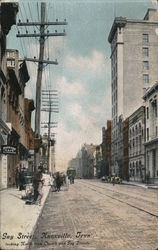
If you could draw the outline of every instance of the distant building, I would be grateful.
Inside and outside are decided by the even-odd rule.
[[[146,172],[146,180],[149,182],[154,183],[158,183],[158,82],[157,82],[147,91],[143,98],[145,102],[146,116],[146,129],[145,144],[144,142],[145,148],[145,152]]]
[[[108,176],[110,175],[111,177],[112,171],[112,122],[113,121],[109,120],[107,122],[107,127],[105,131],[105,175]]]
[[[146,89],[152,86],[153,82],[158,81],[158,72],[157,68],[158,62],[158,34],[155,32],[158,26],[158,11],[155,9],[149,9],[143,20],[141,19],[130,19],[122,17],[116,17],[111,29],[108,40],[111,45],[111,74],[112,82],[111,80],[112,94],[112,164],[113,172],[119,173],[119,164],[122,164],[123,158],[121,161],[120,152],[120,147],[122,151],[123,146],[120,144],[122,139],[118,136],[120,127],[120,116],[123,121],[130,116],[133,112],[143,104],[141,97],[144,95]]]
[[[97,145],[93,154],[94,160],[93,162],[94,166],[94,177],[100,178],[101,177],[105,175],[104,167],[103,162],[103,155],[102,144],[98,145]]]
[[[90,179],[94,177],[94,152],[96,148],[96,146],[92,144],[88,145],[90,144],[84,144],[82,147],[81,151],[82,153],[82,172],[83,178],[88,179]]]

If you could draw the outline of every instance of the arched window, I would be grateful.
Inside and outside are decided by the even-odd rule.
[[[138,128],[136,124],[135,129],[135,134],[137,135],[138,132]]]
[[[141,123],[139,123],[139,133],[141,133]]]
[[[132,130],[132,134],[134,137],[134,126]]]

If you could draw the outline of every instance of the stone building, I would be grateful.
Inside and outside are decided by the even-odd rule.
[[[146,116],[146,127],[145,144],[144,142],[145,148],[145,154],[146,174],[146,181],[152,183],[158,183],[158,82],[156,82],[146,93],[143,98],[145,102]]]
[[[112,162],[113,172],[116,171],[116,175],[119,171],[119,162],[123,162],[120,158],[120,140],[118,134],[120,128],[119,121],[120,116],[124,120],[130,116],[133,112],[143,104],[141,96],[142,97],[146,89],[152,86],[153,82],[158,81],[158,72],[157,68],[158,62],[158,35],[156,31],[158,24],[158,11],[155,9],[148,9],[147,13],[143,19],[130,19],[122,17],[116,17],[113,24],[109,35],[108,40],[111,45],[111,70],[112,104]]]
[[[145,132],[145,108],[146,107],[142,106],[136,110],[129,118],[129,173],[130,181],[134,181],[143,182],[145,181],[145,171],[144,152]]]
[[[12,25],[16,24],[16,15],[18,11],[18,4],[16,3],[1,3],[0,1],[0,189],[7,188],[8,184],[8,169],[7,165],[8,159],[7,155],[2,154],[1,150],[1,146],[3,145],[7,145],[7,140],[9,132],[10,134],[11,128],[9,124],[7,124],[7,104],[6,106],[7,98],[7,75],[6,54],[6,48],[7,36],[12,26]]]

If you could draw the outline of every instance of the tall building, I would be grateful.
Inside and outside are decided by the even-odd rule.
[[[148,9],[144,19],[131,19],[120,17],[115,18],[109,35],[108,40],[111,45],[111,70],[112,104],[112,160],[113,172],[118,173],[120,168],[118,161],[119,150],[118,139],[119,126],[118,123],[121,119],[126,119],[138,108],[143,104],[142,96],[149,87],[158,80],[158,72],[157,68],[158,62],[158,13],[156,9]]]

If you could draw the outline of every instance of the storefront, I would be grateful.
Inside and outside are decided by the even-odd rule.
[[[7,145],[7,139],[8,135],[10,132],[10,130],[6,123],[0,118],[0,190],[4,189],[8,187],[8,169],[7,164],[8,166],[8,160],[7,155],[3,154],[2,150],[2,146],[5,145]]]

